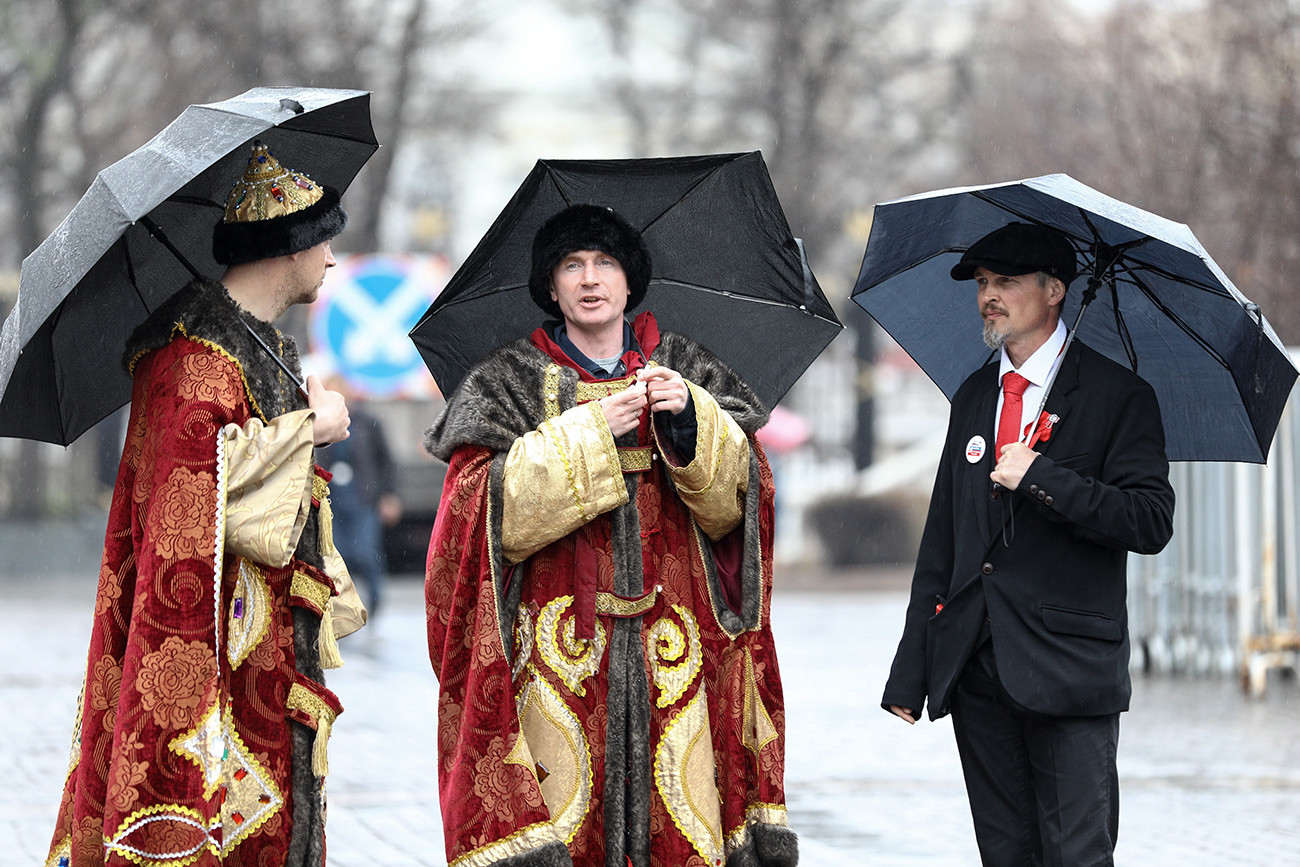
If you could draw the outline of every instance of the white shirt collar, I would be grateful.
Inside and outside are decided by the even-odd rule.
[[[1068,330],[1059,317],[1055,330],[1018,370],[1011,361],[1004,345],[1001,352],[999,379],[1008,372],[1013,370],[1036,386],[1041,387],[1045,385],[1053,367],[1057,362],[1062,348],[1068,335]]]

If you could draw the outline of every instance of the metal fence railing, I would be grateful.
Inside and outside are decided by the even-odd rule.
[[[1251,694],[1263,694],[1270,670],[1300,668],[1300,573],[1297,487],[1300,482],[1300,422],[1293,402],[1284,413],[1266,465],[1193,463],[1172,464],[1171,477],[1178,494],[1174,540],[1162,554],[1150,557],[1132,555],[1130,563],[1130,632],[1134,647],[1133,666],[1157,672],[1237,674]]]

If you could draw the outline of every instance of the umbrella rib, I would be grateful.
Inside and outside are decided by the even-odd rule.
[[[1219,296],[1231,297],[1219,287],[1174,274],[1160,267],[1123,254],[1120,260],[1126,263],[1133,263],[1133,267],[1125,267],[1126,272],[1139,268]],[[972,196],[1016,217],[1056,230],[1076,241],[1087,243],[1088,239],[1080,237],[1058,226],[1052,225],[1016,210],[990,197],[981,191],[973,191]],[[1093,233],[1092,244],[1101,243],[1087,211],[1079,207],[1079,212]],[[953,252],[956,250],[945,250],[940,252]]]
[[[786,302],[749,296],[700,284],[689,283],[681,280],[661,277],[657,278],[652,277],[649,284],[671,285],[724,297],[739,301],[785,308],[787,309],[803,311],[829,322],[811,311],[803,303],[796,307]]]
[[[687,188],[678,199],[658,214],[640,230],[643,234],[651,228],[670,211],[694,193],[696,189],[706,181],[710,179],[726,165],[730,165],[734,160],[713,167]]]
[[[1226,370],[1232,371],[1230,365],[1216,349],[1198,333],[1183,321],[1174,311],[1162,302],[1150,287],[1138,278],[1130,275],[1131,281],[1148,299],[1151,303],[1185,333],[1211,357]]]

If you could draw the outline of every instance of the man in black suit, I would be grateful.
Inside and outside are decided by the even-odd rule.
[[[953,280],[975,279],[986,343],[1002,357],[970,375],[953,398],[949,427],[915,570],[905,624],[881,705],[912,724],[928,700],[931,720],[951,713],[981,856],[985,865],[1111,865],[1118,826],[1117,742],[1119,713],[1127,709],[1131,693],[1126,602],[1127,552],[1156,553],[1170,540],[1174,505],[1157,397],[1145,380],[1075,340],[1067,352],[1060,308],[1078,267],[1073,249],[1064,236],[1046,227],[1012,222],[974,243],[951,272]],[[1043,415],[1036,410],[1055,374]]]

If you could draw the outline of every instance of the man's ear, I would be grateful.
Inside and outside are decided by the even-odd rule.
[[[1048,286],[1049,292],[1049,305],[1062,305],[1067,291],[1065,283],[1057,277],[1050,277]]]
[[[553,276],[548,279],[548,286],[550,298],[553,302],[558,302],[558,298],[557,293],[554,287]]]

